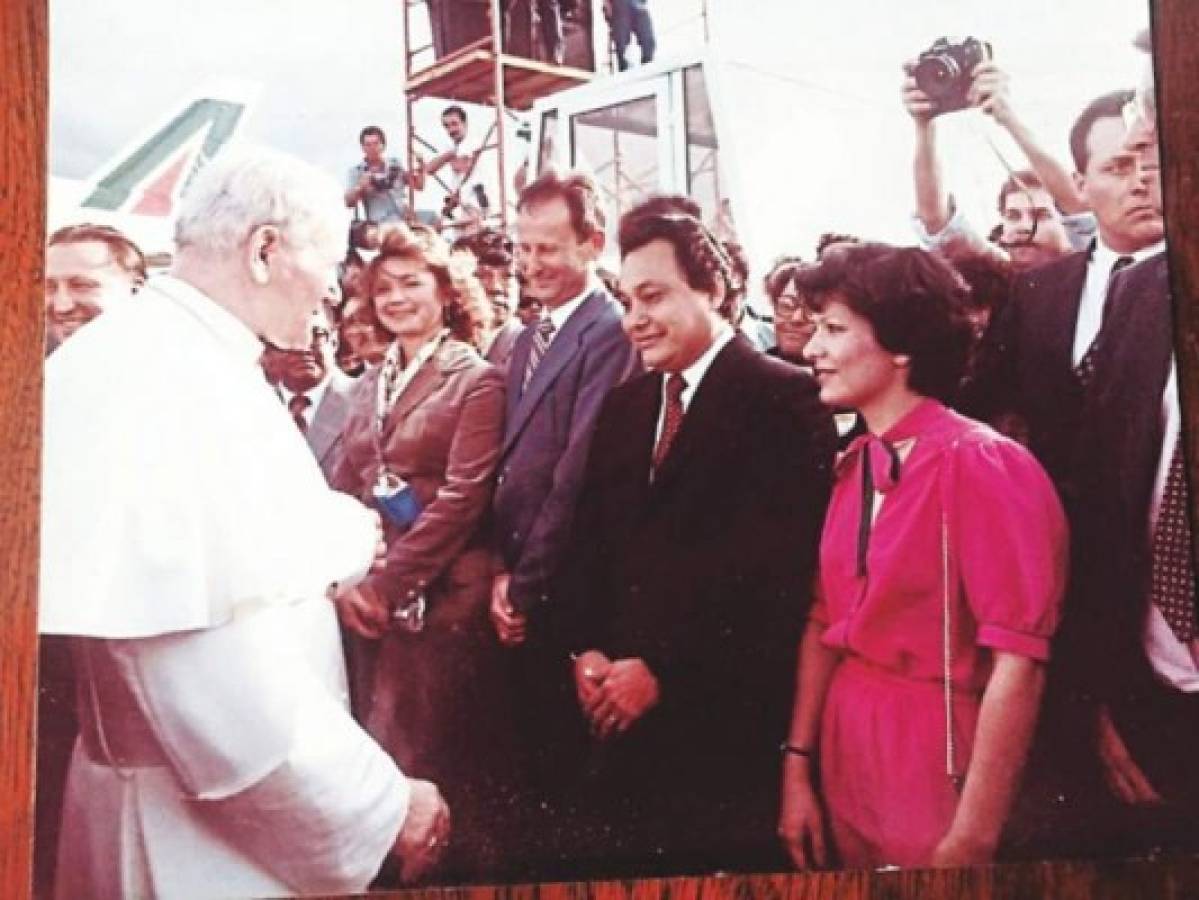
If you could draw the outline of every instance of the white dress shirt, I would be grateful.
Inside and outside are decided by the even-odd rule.
[[[681,395],[681,400],[684,412],[687,412],[703,379],[719,352],[735,337],[736,333],[730,325],[722,322],[712,343],[698,359],[680,373],[683,377],[686,385]],[[662,396],[655,436],[655,445],[660,437],[664,426],[667,402],[666,385],[671,373],[663,373]]]
[[[583,304],[592,293],[603,288],[602,284],[593,272],[588,275],[587,281],[581,293],[570,300],[552,309],[547,308],[545,315],[555,326],[547,348],[557,336],[570,318]]]
[[[326,392],[331,380],[331,373],[327,373],[320,383],[303,394],[310,401],[301,414],[307,427],[311,427],[317,410]],[[288,389],[280,382],[276,387],[277,391],[284,406],[290,410],[290,401],[296,394]]]
[[[1160,252],[1164,246],[1163,241],[1129,254],[1119,254],[1106,245],[1097,237],[1087,265],[1085,279],[1080,301],[1072,353],[1073,364],[1077,366],[1095,339],[1101,328],[1108,287],[1113,267],[1121,256],[1131,256],[1134,264]]]

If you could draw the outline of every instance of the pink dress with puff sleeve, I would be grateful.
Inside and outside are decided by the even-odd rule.
[[[951,823],[959,795],[948,774],[945,699],[945,587],[948,583],[954,739],[957,772],[967,772],[982,693],[988,681],[994,650],[1046,661],[1060,610],[1067,565],[1067,534],[1064,516],[1050,481],[1027,449],[931,400],[925,400],[880,438],[868,435],[856,439],[841,460],[821,542],[821,594],[812,616],[826,626],[823,643],[843,654],[829,687],[821,724],[821,776],[833,837],[846,866],[926,865]],[[874,521],[862,517],[865,496],[874,498]],[[948,555],[942,553],[943,535],[948,537]]]

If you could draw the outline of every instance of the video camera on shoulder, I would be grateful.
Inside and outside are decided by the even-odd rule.
[[[935,40],[931,47],[920,54],[913,71],[913,76],[919,89],[926,94],[935,107],[934,116],[963,109],[968,106],[967,93],[973,80],[972,72],[978,64],[992,58],[992,49],[989,43],[968,36],[958,44],[944,37]]]

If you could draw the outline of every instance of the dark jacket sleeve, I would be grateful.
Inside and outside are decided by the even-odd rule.
[[[509,590],[510,601],[519,609],[527,609],[548,599],[571,529],[590,444],[602,403],[608,392],[638,368],[636,352],[618,327],[605,328],[589,349],[579,381],[579,391],[573,405],[568,442],[554,468],[552,486],[542,505],[525,541],[523,551],[513,570]]]
[[[1019,342],[1022,301],[1020,283],[1016,282],[1007,303],[993,316],[976,349],[971,371],[953,405],[964,414],[981,421],[992,422],[999,416],[1017,410],[1019,385],[1018,376]]]

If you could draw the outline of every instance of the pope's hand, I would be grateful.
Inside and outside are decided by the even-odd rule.
[[[450,812],[436,785],[428,781],[412,779],[410,783],[410,794],[408,811],[392,851],[401,860],[401,879],[407,883],[414,882],[430,872],[440,860],[448,846],[451,832]]]
[[[657,704],[660,698],[660,688],[657,678],[640,658],[629,658],[612,661],[587,710],[595,734],[602,739],[626,731]]]
[[[379,639],[388,628],[390,613],[388,606],[369,585],[363,584],[356,587],[345,587],[339,590],[334,599],[340,620],[351,630],[369,639]]]

